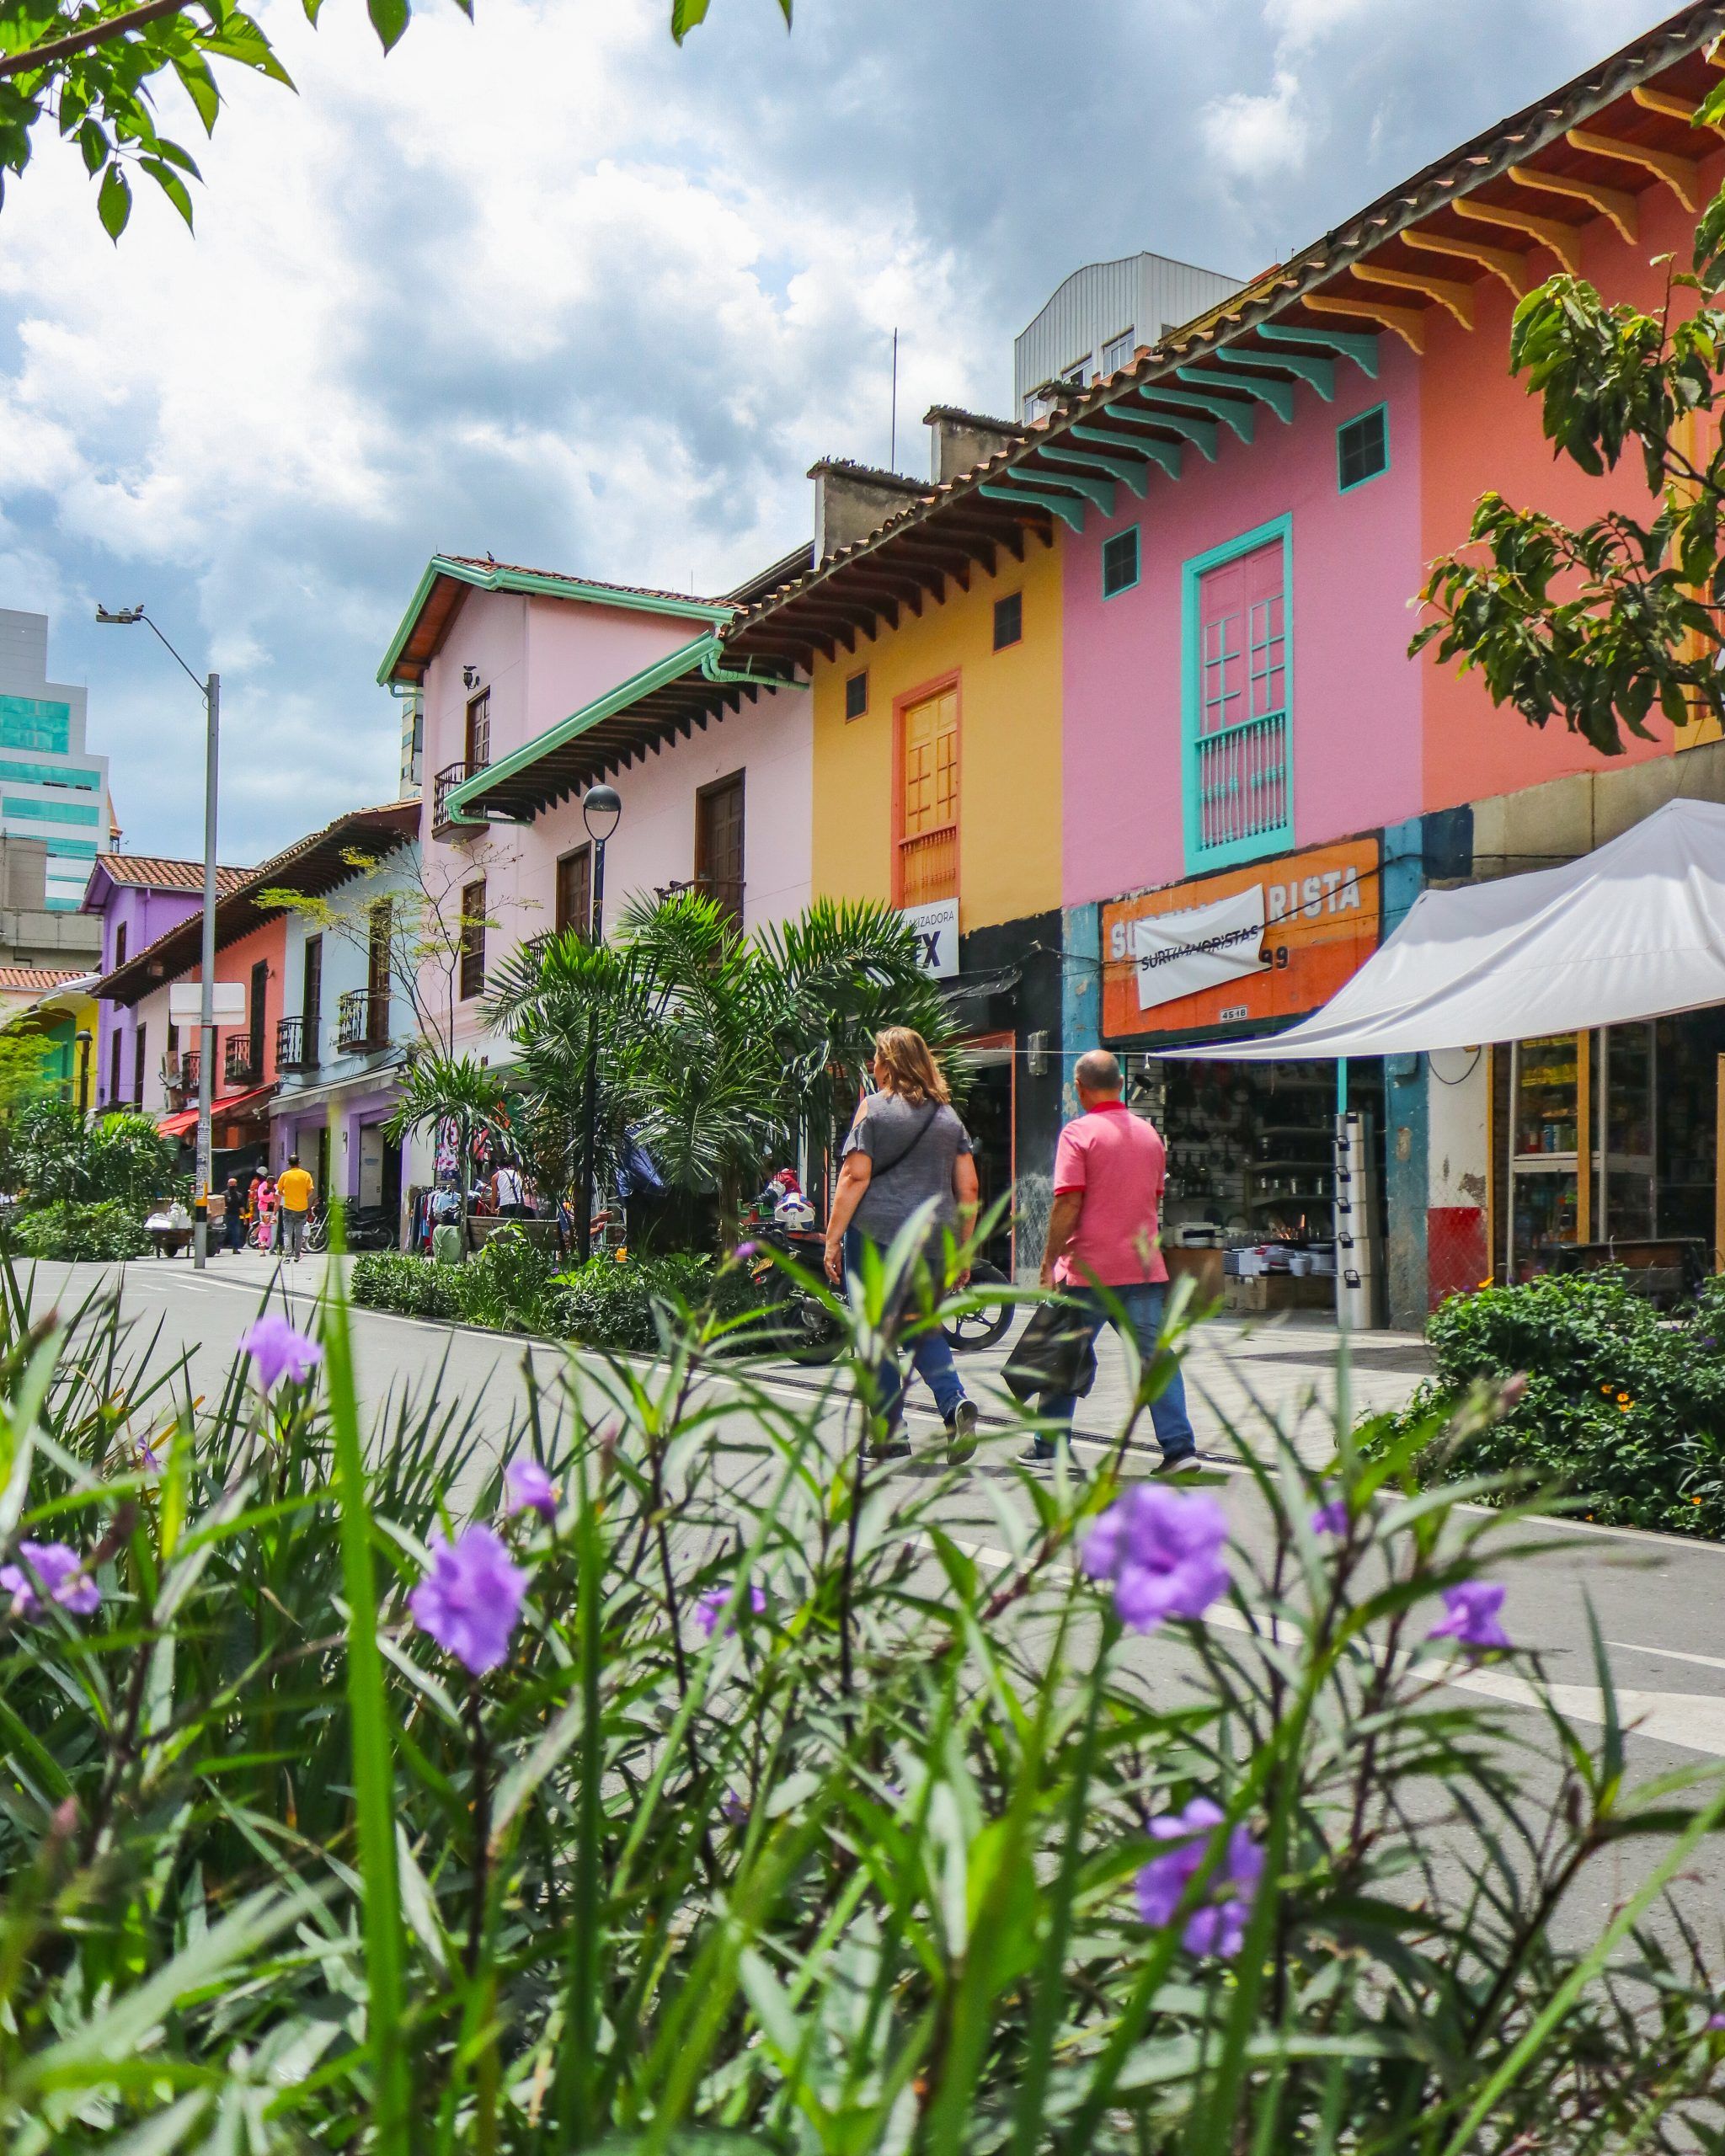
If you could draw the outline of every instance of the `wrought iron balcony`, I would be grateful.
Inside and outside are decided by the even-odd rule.
[[[726,879],[699,876],[688,879],[674,881],[656,889],[656,895],[662,900],[688,893],[713,900],[724,911],[741,921],[745,887],[742,879]]]
[[[318,1063],[317,1022],[308,1022],[302,1017],[287,1017],[278,1021],[276,1040],[276,1059],[279,1070],[287,1071],[315,1069]]]
[[[339,999],[337,1022],[337,1047],[342,1053],[366,1053],[388,1046],[390,999],[387,994],[376,994],[366,989],[344,992]]]
[[[200,1054],[196,1049],[164,1055],[162,1063],[162,1075],[165,1088],[171,1093],[185,1094],[195,1091],[199,1083]]]
[[[247,1033],[228,1036],[224,1047],[223,1070],[225,1082],[231,1086],[248,1086],[258,1084],[263,1077],[261,1049]]]
[[[433,831],[468,828],[466,825],[455,822],[448,806],[448,797],[453,791],[487,766],[483,764],[473,764],[464,760],[446,766],[436,773],[433,783]]]

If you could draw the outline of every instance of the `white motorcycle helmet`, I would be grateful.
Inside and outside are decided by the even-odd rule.
[[[816,1217],[814,1209],[800,1192],[791,1192],[781,1198],[774,1208],[774,1219],[777,1225],[789,1231],[803,1230],[813,1226]]]

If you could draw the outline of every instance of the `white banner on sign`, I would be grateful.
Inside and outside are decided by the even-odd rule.
[[[950,979],[959,974],[959,901],[954,898],[901,910],[901,917],[917,937],[922,969],[936,979]]]
[[[218,981],[211,984],[212,1022],[224,1027],[244,1022],[247,1012],[247,991],[245,983]],[[202,984],[195,981],[173,985],[169,990],[169,1018],[176,1026],[194,1025],[200,1023]]]
[[[1183,911],[1144,915],[1132,924],[1139,1009],[1148,1009],[1260,971],[1266,915],[1264,888],[1259,884],[1204,906]]]

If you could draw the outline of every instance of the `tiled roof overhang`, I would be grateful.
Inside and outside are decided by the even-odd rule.
[[[674,652],[451,792],[446,808],[446,823],[456,829],[497,820],[525,821],[666,745],[783,684],[781,671],[745,671],[722,665],[718,638],[711,632]]]
[[[474,558],[434,556],[384,657],[377,675],[380,684],[423,685],[427,668],[439,650],[467,590],[500,591],[582,601],[714,623],[727,622],[735,610],[728,603],[648,589],[611,584]]]
[[[1698,167],[1719,145],[1689,119],[1717,77],[1707,51],[1725,33],[1725,6],[1687,8],[1599,66],[1420,173],[1033,427],[1030,440],[962,475],[739,616],[723,634],[727,664],[807,668],[817,654],[830,660],[944,595],[948,577],[966,590],[973,561],[993,572],[1001,550],[1018,558],[1035,538],[1051,546],[1056,519],[1080,530],[1092,505],[1111,511],[1120,484],[1144,497],[1153,467],[1177,478],[1194,453],[1213,460],[1222,428],[1248,441],[1261,419],[1290,419],[1302,385],[1329,398],[1339,362],[1376,373],[1379,337],[1394,334],[1420,353],[1438,310],[1471,325],[1474,284],[1492,276],[1519,295],[1559,268],[1579,270],[1581,228],[1602,215],[1632,239],[1638,195],[1664,185],[1694,211],[1706,200]]]
[[[360,873],[350,857],[356,853],[380,858],[417,835],[421,803],[415,798],[348,813],[248,873],[238,885],[218,899],[216,912],[216,947],[222,949],[284,910],[264,894],[286,889],[307,897],[320,896]],[[93,994],[127,1006],[198,964],[201,949],[201,913],[179,922],[97,984]]]

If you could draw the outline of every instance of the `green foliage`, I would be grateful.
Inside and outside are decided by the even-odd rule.
[[[1408,1446],[1367,1465],[1343,1443],[1349,1531],[1314,1540],[1315,1478],[1273,1430],[1242,1449],[1263,1458],[1218,1609],[1138,1641],[1071,1554],[1121,1488],[1112,1461],[1092,1481],[868,1476],[835,1436],[855,1371],[811,1401],[709,1363],[697,1330],[649,1367],[587,1359],[511,1431],[436,1399],[400,1401],[362,1427],[343,1310],[322,1313],[328,1380],[263,1396],[244,1367],[199,1405],[143,1361],[110,1307],[35,1328],[18,1289],[0,1281],[0,1564],[27,1538],[68,1544],[102,1594],[99,1609],[8,1610],[0,1652],[0,2142],[19,2149],[541,2156],[597,2147],[856,2156],[1169,2156],[1309,2148],[1399,2156],[1712,2146],[1715,1990],[1664,1895],[1725,1811],[1720,1769],[1637,1780],[1601,1664],[1602,1727],[1567,1724],[1530,1657],[1515,1659],[1541,1713],[1450,1689],[1425,1637],[1446,1588],[1514,1566],[1524,1524],[1404,1495]],[[1156,1850],[1145,1822],[1203,1796],[1267,1856],[1239,1952],[1223,1963],[1183,1946],[1186,1913],[1218,1877],[1220,1834],[1169,1923],[1140,1920],[1133,1877]],[[486,1519],[526,1573],[526,1607],[501,1665],[473,1680],[414,1620],[428,1542]],[[559,1492],[554,1520],[506,1509],[494,1467],[531,1448]],[[896,1284],[886,1279],[861,1325],[879,1329]]]
[[[154,109],[168,77],[178,82],[206,134],[212,132],[223,104],[222,81],[211,63],[222,61],[294,87],[259,23],[227,0],[155,0],[154,9],[126,0],[0,0],[0,200],[7,173],[22,174],[30,159],[35,130],[45,120],[77,144],[88,175],[100,176],[96,209],[104,228],[116,243],[129,221],[132,204],[131,173],[147,174],[190,227],[194,211],[186,179],[200,178],[197,166],[184,146],[158,131]],[[366,0],[370,24],[386,53],[399,40],[411,18],[411,0]],[[678,43],[708,15],[711,0],[670,0],[670,29]],[[323,0],[301,0],[307,17],[316,24]],[[793,0],[777,0],[788,26]],[[473,0],[454,0],[471,19]]]
[[[628,1257],[622,1262],[603,1254],[558,1277],[550,1298],[547,1330],[579,1343],[619,1350],[649,1352],[658,1348],[682,1311],[695,1312],[703,1321],[725,1324],[757,1308],[761,1297],[745,1269],[691,1254]]]
[[[387,1251],[363,1253],[353,1258],[350,1290],[355,1305],[417,1317],[446,1321],[459,1319],[462,1314],[459,1289],[461,1268],[440,1266],[418,1256]]]
[[[115,1202],[127,1207],[140,1219],[152,1204],[174,1193],[180,1179],[176,1174],[177,1148],[160,1134],[152,1118],[127,1112],[88,1118],[69,1102],[40,1098],[23,1107],[8,1124],[8,1163],[13,1185],[27,1205]]]
[[[1696,1308],[1675,1321],[1664,1318],[1614,1273],[1547,1277],[1450,1299],[1429,1322],[1436,1374],[1394,1426],[1399,1437],[1433,1416],[1455,1412],[1473,1385],[1526,1378],[1511,1406],[1459,1452],[1439,1444],[1422,1456],[1425,1479],[1520,1471],[1562,1492],[1589,1518],[1718,1539],[1725,1538],[1725,1284],[1711,1281]]]
[[[494,1230],[473,1257],[460,1268],[447,1268],[457,1282],[463,1315],[471,1321],[506,1330],[538,1331],[548,1329],[547,1297],[557,1262],[553,1255],[537,1247],[519,1226],[507,1225]]]
[[[67,1262],[99,1261],[116,1262],[149,1255],[152,1246],[136,1211],[124,1201],[110,1198],[91,1203],[56,1203],[19,1212],[8,1225],[6,1241],[30,1258]]]
[[[1725,192],[1706,209],[1695,238],[1690,273],[1669,275],[1664,304],[1657,312],[1606,302],[1584,279],[1561,275],[1527,295],[1514,312],[1509,362],[1542,403],[1544,432],[1558,453],[1591,477],[1615,470],[1626,456],[1639,459],[1648,492],[1645,515],[1617,509],[1578,527],[1487,492],[1478,503],[1467,547],[1435,563],[1423,598],[1435,615],[1414,637],[1413,652],[1434,643],[1440,658],[1481,674],[1490,696],[1542,728],[1555,717],[1604,754],[1621,753],[1625,735],[1651,739],[1655,708],[1674,728],[1701,716],[1725,718],[1725,563],[1720,551],[1720,513],[1725,500],[1725,441],[1719,435],[1721,350],[1725,339]],[[1703,131],[1725,121],[1725,86],[1715,86],[1695,118]]]

